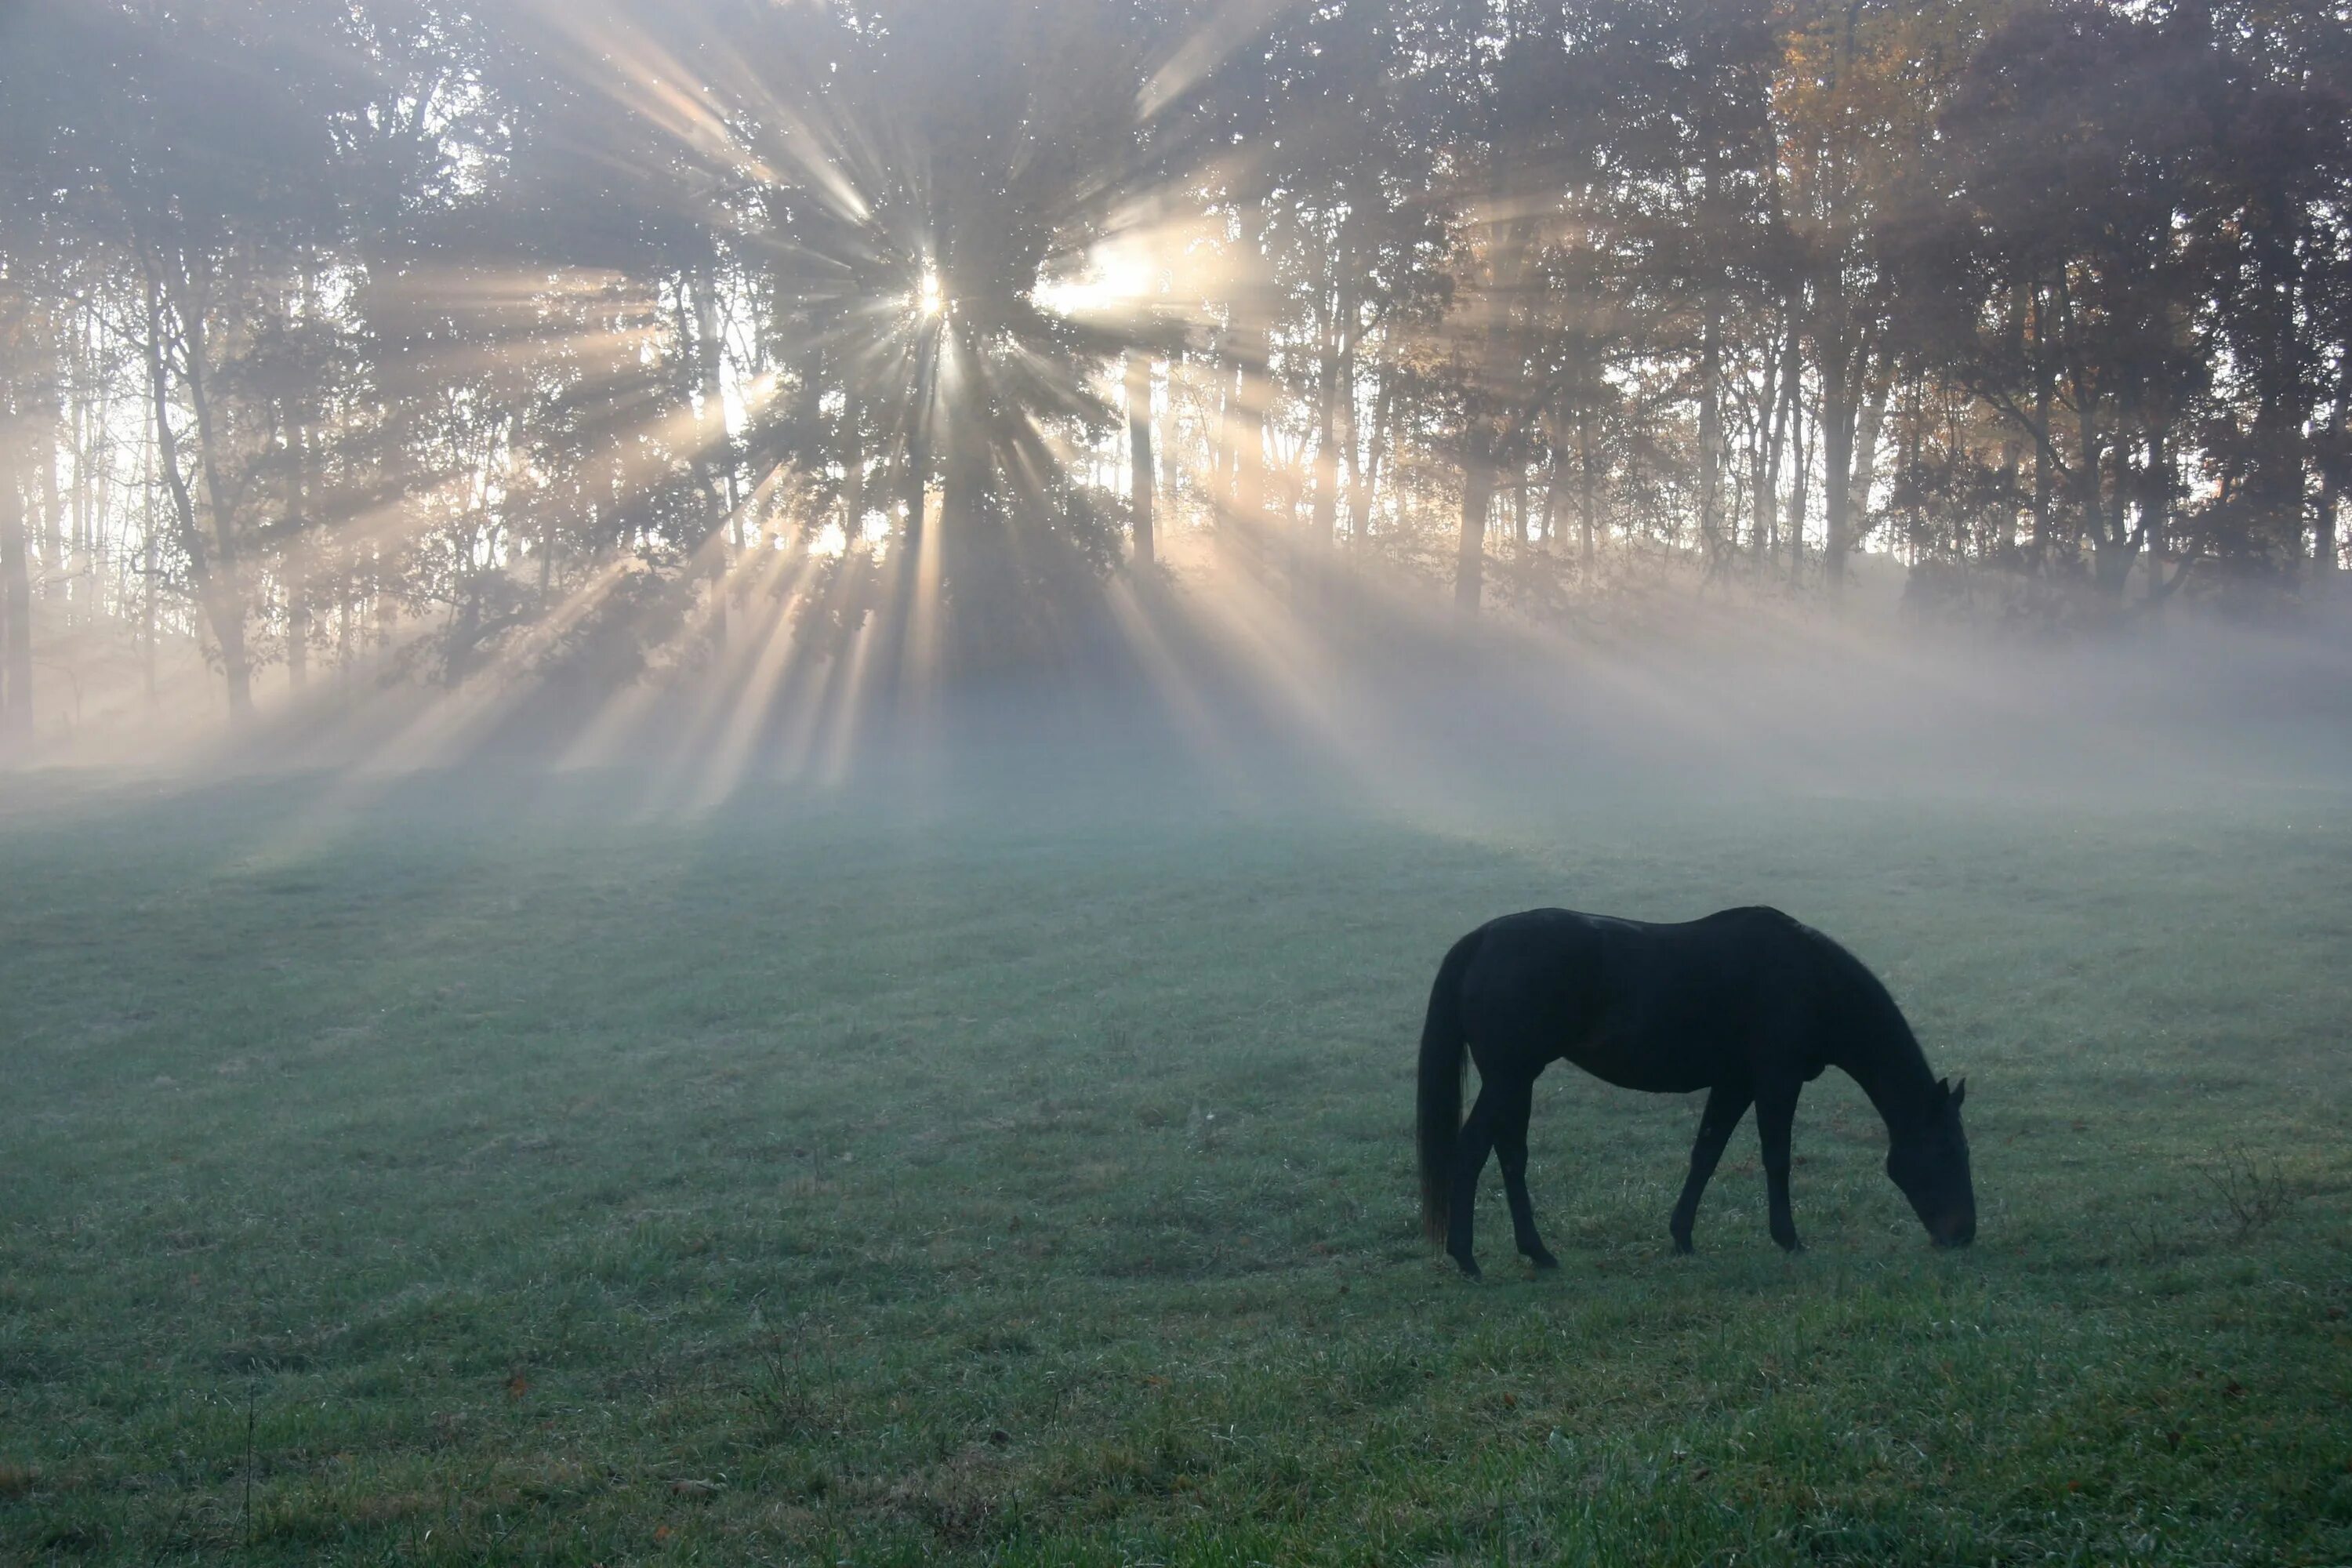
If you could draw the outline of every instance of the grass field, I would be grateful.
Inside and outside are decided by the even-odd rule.
[[[700,822],[648,822],[491,777],[394,794],[332,834],[296,834],[312,784],[247,782],[178,792],[68,778],[10,782],[0,824],[0,1562],[359,1563],[2352,1563],[2352,814],[2330,795],[2121,808],[1805,801],[1591,803],[1432,831],[1373,812],[1223,809],[1171,788],[1129,812],[1035,797],[959,815],[749,801]],[[1799,1110],[1795,1199],[1809,1252],[1784,1258],[1766,1237],[1751,1124],[1734,1142],[1684,1259],[1664,1236],[1697,1110],[1554,1071],[1538,1089],[1532,1184],[1560,1272],[1537,1279],[1512,1259],[1497,1192],[1481,1202],[1485,1285],[1461,1281],[1417,1237],[1409,1072],[1428,981],[1447,942],[1492,913],[1555,902],[1661,920],[1773,901],[1849,942],[1906,1005],[1937,1071],[1966,1075],[1982,1229],[1972,1250],[1935,1253],[1879,1169],[1884,1135],[1850,1082],[1825,1077]]]

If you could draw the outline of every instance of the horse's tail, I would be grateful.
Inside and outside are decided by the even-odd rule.
[[[1433,986],[1421,1046],[1418,1074],[1417,1130],[1423,1230],[1432,1242],[1443,1245],[1447,1238],[1454,1147],[1460,1125],[1466,1049],[1460,1004],[1460,982],[1478,945],[1483,928],[1463,938],[1446,953]]]

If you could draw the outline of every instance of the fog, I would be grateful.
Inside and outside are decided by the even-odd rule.
[[[252,720],[231,726],[191,668],[168,686],[187,702],[176,715],[136,690],[86,695],[84,721],[17,759],[16,794],[57,803],[83,790],[213,788],[282,775],[315,795],[321,822],[388,796],[464,798],[481,777],[518,813],[556,803],[605,816],[688,824],[721,811],[817,808],[877,817],[1045,809],[1113,818],[1211,805],[1227,813],[1352,812],[1437,830],[1669,798],[1735,819],[1746,805],[1803,798],[2107,809],[2264,807],[2340,791],[2352,765],[2352,641],[2336,617],[2251,626],[2193,611],[2075,637],[2021,637],[1906,608],[1896,564],[1864,558],[1854,590],[1834,607],[1661,572],[1638,597],[1548,623],[1506,614],[1466,624],[1428,583],[1395,573],[1331,572],[1293,593],[1206,558],[1141,584],[1120,583],[1046,661],[878,675],[896,628],[877,620],[829,651],[798,645],[786,610],[767,628],[739,609],[729,645],[595,691],[515,659],[456,686],[356,675],[265,697]]]

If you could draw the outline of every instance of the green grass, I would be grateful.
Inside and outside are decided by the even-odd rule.
[[[1040,797],[966,815],[750,803],[700,823],[648,823],[496,779],[388,799],[324,837],[302,835],[302,784],[142,792],[67,778],[13,785],[0,861],[0,1562],[1037,1562],[2342,1563],[2352,1561],[2351,829],[2340,797],[2108,810],[1852,803],[1592,805],[1429,831],[1370,812],[1225,813],[1208,804],[1097,812]],[[1482,1287],[1457,1279],[1416,1237],[1409,1073],[1429,975],[1449,941],[1489,914],[1549,902],[1664,919],[1762,900],[1843,937],[1890,982],[1941,1072],[1966,1073],[1982,1227],[1974,1249],[1935,1253],[1879,1169],[1883,1134],[1851,1083],[1826,1077],[1800,1108],[1795,1198],[1809,1252],[1785,1259],[1766,1238],[1751,1127],[1741,1130],[1682,1259],[1664,1237],[1696,1109],[1555,1071],[1538,1089],[1532,1182],[1559,1274],[1525,1273],[1494,1191],[1481,1205]],[[2276,1214],[2234,1215],[2228,1171],[2275,1186]]]

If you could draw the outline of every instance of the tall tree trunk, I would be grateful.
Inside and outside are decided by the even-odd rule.
[[[2160,604],[2165,555],[2169,547],[2169,522],[2172,497],[2171,445],[2167,426],[2159,422],[2150,429],[2147,464],[2139,487],[2140,532],[2147,582],[2146,596],[2150,605]]]
[[[1868,523],[1870,494],[1875,479],[1877,454],[1894,381],[1894,367],[1891,358],[1883,361],[1876,374],[1869,378],[1868,391],[1858,407],[1856,433],[1852,451],[1853,470],[1847,480],[1848,503],[1845,525],[1845,552],[1851,554],[1858,546]],[[1832,578],[1843,578],[1843,566],[1832,570]]]
[[[66,504],[71,527],[67,545],[65,594],[69,602],[90,567],[91,501],[99,468],[90,460],[90,445],[97,433],[90,420],[89,395],[85,392],[72,400],[62,426],[66,445],[68,468]],[[78,385],[88,387],[90,378],[83,373],[80,332],[76,332],[74,360]],[[92,616],[94,607],[87,604],[73,607],[87,616]],[[95,591],[95,577],[90,575],[90,586]]]
[[[1825,397],[1821,440],[1824,471],[1825,530],[1823,562],[1825,577],[1833,591],[1842,584],[1852,506],[1852,462],[1856,414],[1852,404],[1840,395],[1833,401]]]
[[[1511,362],[1511,295],[1519,279],[1518,258],[1528,237],[1528,225],[1517,221],[1491,226],[1483,345],[1475,380],[1465,395],[1462,507],[1457,557],[1455,605],[1465,614],[1476,614],[1482,595],[1485,542],[1507,406],[1518,391]]]
[[[2332,479],[2323,483],[2316,517],[2315,558],[2315,589],[2324,595],[2335,593],[2340,565],[2341,545],[2338,526],[2342,498],[2342,486]]]
[[[2035,345],[2032,364],[2035,429],[2042,437],[2034,446],[2032,549],[2036,571],[2050,569],[2056,477],[2047,437],[2053,428],[2052,422],[2054,379],[2047,351],[2047,303],[2040,288],[2032,289],[2030,303]]]
[[[201,302],[190,301],[178,306],[184,348],[187,356],[186,390],[198,418],[199,458],[214,517],[215,535],[209,541],[199,521],[170,416],[169,367],[165,351],[163,301],[159,285],[151,275],[147,289],[149,378],[161,460],[173,508],[179,539],[189,563],[191,581],[222,657],[231,721],[242,722],[251,710],[250,668],[245,646],[245,605],[237,581],[233,523],[220,474],[211,457],[209,403],[200,371],[205,341]]]
[[[22,742],[33,733],[31,599],[27,531],[18,471],[24,440],[23,421],[4,403],[0,403],[0,742]]]
[[[157,445],[152,427],[142,444],[142,546],[141,556],[142,604],[141,650],[144,693],[151,710],[158,701],[158,527],[155,504]],[[152,407],[146,418],[152,424]]]
[[[2014,499],[2021,458],[2019,442],[2013,437],[2003,439],[2000,448],[2000,460],[1997,470],[1997,489],[2000,499],[1991,552],[2005,563],[2011,561],[2016,550],[2017,514]]]
[[[1351,539],[1360,536],[1361,523],[1358,501],[1361,479],[1361,462],[1359,451],[1357,310],[1352,304],[1343,317],[1338,380],[1339,392],[1337,406],[1338,453],[1344,470],[1339,480],[1339,493],[1345,499],[1346,530]]]
[[[2303,431],[2309,416],[2308,397],[2295,340],[2302,299],[2298,206],[2284,187],[2284,170],[2265,170],[2269,176],[2253,203],[2250,238],[2257,286],[2252,292],[2252,331],[2259,345],[2252,369],[2257,398],[2246,487],[2254,510],[2284,550],[2290,583],[2298,575],[2304,546],[2305,496]]]
[[[704,497],[704,536],[700,547],[710,553],[707,572],[711,583],[711,638],[722,647],[729,638],[728,599],[732,558],[741,545],[738,482],[724,405],[723,345],[720,333],[715,259],[688,269],[685,286],[691,294],[694,333],[692,351],[698,374],[697,458]],[[856,407],[854,393],[845,414],[851,427],[855,427]]]
[[[1908,491],[1905,508],[1906,525],[1901,540],[1902,556],[1908,566],[1918,566],[1924,549],[1942,544],[1941,539],[1929,542],[1920,487],[1916,480],[1922,470],[1927,417],[1924,374],[1913,374],[1900,422],[1896,447],[1898,488]],[[1909,476],[1907,484],[1899,477]]]
[[[235,510],[222,458],[210,384],[205,299],[199,294],[184,301],[179,314],[187,359],[184,382],[197,433],[197,464],[205,486],[215,548],[208,611],[223,662],[229,711],[233,721],[242,721],[250,717],[252,668],[246,640],[247,605]]]
[[[2014,499],[2021,461],[2021,445],[2013,431],[2004,436],[1999,469],[1999,521],[1994,543],[2002,564],[2012,564],[2016,551],[2017,510]],[[2024,289],[2012,279],[2006,290],[2005,329],[2009,353],[2022,361],[2026,315]]]
[[[1503,103],[1499,96],[1489,104],[1487,215],[1485,228],[1482,345],[1464,401],[1463,489],[1454,601],[1461,613],[1475,615],[1482,596],[1485,541],[1498,457],[1508,414],[1520,394],[1518,366],[1511,362],[1513,296],[1523,280],[1521,260],[1533,243],[1531,220],[1512,214],[1510,180],[1520,152],[1502,121]],[[1501,17],[1500,56],[1507,60],[1515,52],[1514,12],[1507,9]]]
[[[1396,379],[1377,358],[1375,363],[1380,387],[1373,407],[1372,428],[1360,474],[1350,500],[1350,529],[1352,537],[1360,542],[1371,536],[1378,500],[1378,485],[1390,445],[1397,391]]]
[[[1476,614],[1482,595],[1485,536],[1495,477],[1491,448],[1492,430],[1483,415],[1468,421],[1465,435],[1455,588],[1456,607],[1466,614]]]
[[[839,445],[844,474],[842,516],[845,549],[856,549],[864,540],[866,506],[866,456],[864,438],[864,407],[855,385],[845,385],[839,431]]]
[[[982,360],[975,345],[957,341],[953,346],[962,363],[959,381],[968,394],[945,411],[946,447],[940,543],[943,570],[958,609],[959,634],[967,640],[984,630],[983,621],[1006,608],[1006,597],[998,593],[1002,573],[1009,568],[991,513],[991,495],[994,481],[994,458],[985,387],[978,370]]]
[[[1711,566],[1718,560],[1724,548],[1721,487],[1724,460],[1720,391],[1721,371],[1721,311],[1718,295],[1710,288],[1706,298],[1700,359],[1700,404],[1698,424],[1699,464],[1699,520],[1701,538]]]
[[[1270,400],[1270,336],[1276,302],[1271,264],[1261,247],[1263,213],[1254,215],[1252,231],[1244,236],[1239,248],[1245,275],[1239,285],[1233,334],[1239,382],[1231,425],[1234,471],[1232,538],[1242,543],[1253,558],[1265,541],[1267,498],[1265,467],[1266,428]]]
[[[726,422],[724,394],[724,340],[720,318],[715,266],[693,273],[698,353],[707,438],[702,448],[719,474],[718,497],[727,515],[730,548],[742,549],[740,476]]]
[[[1842,587],[1847,555],[1853,544],[1854,461],[1863,401],[1861,382],[1867,349],[1852,340],[1850,327],[1841,321],[1837,337],[1822,345],[1822,397],[1821,442],[1825,510],[1824,574],[1832,593]]]
[[[114,425],[111,380],[99,373],[108,362],[96,305],[85,306],[77,336],[78,356],[87,368],[80,381],[87,389],[77,400],[79,431],[75,451],[78,553],[87,563],[91,585],[88,595],[92,615],[103,614],[104,577],[111,545],[108,523],[115,484],[110,433]]]
[[[1580,400],[1578,421],[1580,469],[1578,514],[1580,537],[1580,568],[1588,582],[1596,566],[1598,512],[1597,496],[1599,455],[1595,437],[1593,412],[1589,396]]]
[[[1717,263],[1701,290],[1702,315],[1698,430],[1700,534],[1711,572],[1724,552],[1723,479],[1727,465],[1722,424],[1723,300]],[[1723,227],[1718,214],[1718,142],[1702,132],[1702,184],[1699,205],[1699,221],[1706,254],[1718,257]]]
[[[2316,549],[2317,586],[2323,594],[2335,591],[2341,564],[2342,545],[2339,523],[2346,489],[2346,470],[2352,466],[2352,452],[2347,449],[2347,437],[2352,437],[2352,352],[2344,354],[2333,403],[2318,509]]]
[[[2091,383],[2088,374],[2074,376],[2076,392],[2078,446],[2074,479],[2075,504],[2071,510],[2070,558],[2079,562],[2085,540],[2092,542],[2094,550],[2105,532],[2101,476],[2106,450],[2106,437],[2098,422],[2098,406],[2095,397],[2084,395]]]
[[[1327,320],[1318,375],[1314,488],[1309,542],[1318,551],[1328,552],[1336,533],[1339,469],[1338,437],[1340,366],[1339,323]]]
[[[1130,465],[1130,508],[1133,542],[1132,558],[1137,567],[1148,569],[1154,565],[1156,542],[1154,533],[1157,478],[1153,437],[1151,360],[1139,350],[1130,350],[1127,362],[1126,392]]]
[[[940,335],[936,331],[920,336],[915,347],[911,384],[916,394],[905,410],[903,426],[898,433],[898,478],[901,511],[898,538],[895,549],[897,594],[902,607],[917,585],[917,569],[926,543],[928,489],[931,467]]]
[[[1245,349],[1234,404],[1232,455],[1234,477],[1232,533],[1253,555],[1265,542],[1266,517],[1265,435],[1268,381],[1262,334],[1257,343]]]
[[[1455,586],[1455,606],[1465,615],[1475,615],[1480,607],[1483,590],[1485,542],[1495,486],[1505,359],[1509,341],[1506,226],[1495,223],[1489,226],[1481,352],[1472,384],[1464,390],[1463,473]],[[1499,193],[1502,182],[1498,169],[1495,183]]]
[[[390,663],[398,617],[398,609],[387,551],[382,539],[372,543],[368,576],[369,595],[373,619],[371,640],[375,651],[375,665],[380,671]]]
[[[2119,437],[2110,447],[2109,464],[2111,477],[2104,525],[2098,543],[2098,579],[2102,590],[2119,602],[2126,593],[2128,575],[2139,542],[2128,525],[2127,513],[2140,485],[2132,470],[2130,443]]]
[[[46,346],[48,374],[38,398],[27,456],[31,460],[37,489],[42,557],[41,596],[48,601],[65,597],[72,576],[67,566],[65,507],[58,476],[57,449],[65,421],[56,354],[63,346],[54,339]]]
[[[1567,454],[1565,436],[1556,405],[1546,409],[1543,427],[1547,454],[1545,495],[1540,521],[1541,546],[1548,553],[1556,537],[1563,487],[1567,481]]]
[[[908,432],[900,474],[902,510],[901,535],[898,555],[904,569],[911,571],[925,543],[927,496],[930,461],[930,450],[927,427]]]
[[[1792,390],[1791,430],[1794,468],[1785,531],[1790,552],[1790,581],[1800,582],[1803,569],[1813,447],[1819,442],[1817,430],[1809,441],[1806,406],[1801,395],[1801,369],[1797,384]]]
[[[309,645],[311,634],[311,614],[309,586],[311,570],[307,549],[312,532],[310,514],[311,479],[310,446],[306,423],[299,411],[289,409],[288,420],[290,465],[288,477],[287,520],[281,570],[288,601],[288,668],[290,686],[299,692],[307,686]]]
[[[1759,418],[1765,428],[1751,477],[1753,517],[1750,547],[1752,557],[1760,563],[1771,558],[1776,549],[1774,539],[1779,504],[1779,482],[1787,432],[1788,408],[1793,398],[1797,347],[1791,313],[1791,327],[1784,347],[1777,342],[1771,346]]]
[[[551,605],[552,579],[559,542],[558,514],[556,507],[542,505],[539,518],[539,539],[537,544],[537,595],[542,610]],[[568,478],[565,488],[572,492],[572,511],[575,516],[582,508],[576,472]],[[348,616],[343,616],[343,629],[339,635],[339,643],[348,643]]]
[[[1234,373],[1229,341],[1222,342],[1210,360],[1208,380],[1215,394],[1204,437],[1207,445],[1208,494],[1213,522],[1222,529],[1232,498],[1232,434]]]

